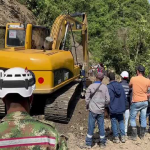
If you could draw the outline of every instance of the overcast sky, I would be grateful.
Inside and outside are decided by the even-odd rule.
[[[149,2],[150,4],[150,0],[148,0]]]

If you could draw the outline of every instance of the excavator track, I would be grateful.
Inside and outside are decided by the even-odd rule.
[[[50,120],[62,122],[68,122],[70,117],[69,103],[70,105],[71,101],[73,101],[76,96],[76,94],[78,91],[79,87],[79,83],[78,81],[74,81],[74,82],[67,85],[58,91],[52,94],[51,93],[51,97],[46,99],[45,114],[45,118],[46,120]]]
[[[0,101],[0,117],[4,117],[5,115],[5,105],[2,100],[1,98]]]

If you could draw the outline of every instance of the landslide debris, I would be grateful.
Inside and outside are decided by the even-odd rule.
[[[30,10],[29,10],[23,5],[19,3],[15,0],[0,0],[0,25],[6,25],[6,23],[11,22],[16,22],[27,23],[38,24],[36,23],[36,19],[35,17]]]

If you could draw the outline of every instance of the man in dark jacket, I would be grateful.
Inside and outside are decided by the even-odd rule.
[[[126,110],[124,114],[125,122],[125,133],[127,136],[128,126],[128,125],[130,113],[129,111],[131,103],[131,88],[130,90],[128,81],[129,77],[129,73],[126,71],[124,71],[121,73],[122,81],[120,82],[124,89],[126,97]]]
[[[111,124],[114,138],[113,142],[115,143],[119,143],[120,141],[119,141],[118,124],[119,122],[119,128],[121,136],[121,141],[123,143],[125,143],[125,130],[123,114],[124,114],[126,107],[126,96],[124,90],[122,86],[119,82],[115,81],[115,73],[111,72],[110,72],[108,76],[110,80],[110,84],[109,82],[108,87],[110,98],[110,103],[109,108],[110,112]]]

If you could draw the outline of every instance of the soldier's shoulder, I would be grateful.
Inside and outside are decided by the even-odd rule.
[[[46,120],[45,119],[44,115],[39,115],[41,116],[32,116],[32,118],[38,122],[39,122],[46,125],[51,126],[53,128],[55,128],[55,126],[54,122]]]
[[[53,123],[45,120],[35,120],[35,121],[32,125],[32,130],[33,134],[38,135],[46,135],[51,136],[57,138],[58,138],[59,134],[55,127]]]
[[[38,126],[42,129],[48,131],[46,132],[50,131],[48,132],[53,132],[57,133],[57,131],[55,127],[55,124],[53,122],[42,119],[43,120],[39,119],[33,119],[35,120],[34,125],[35,127]]]
[[[11,129],[15,130],[15,128],[19,127],[22,133],[24,133],[25,131],[25,133],[33,136],[34,135],[47,135],[57,137],[58,135],[58,133],[56,129],[55,128],[54,124],[52,122],[44,120],[39,120],[32,117],[28,117],[20,120],[15,120],[9,121],[3,120],[0,125],[0,132],[7,132],[7,127],[8,127],[10,131]]]
[[[41,120],[37,119],[36,121],[44,126],[50,127],[55,129],[55,125],[54,122],[46,120]]]

